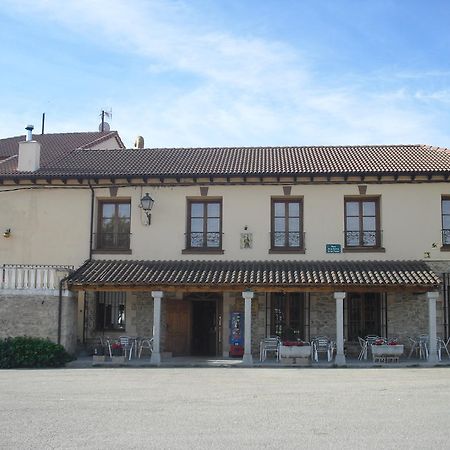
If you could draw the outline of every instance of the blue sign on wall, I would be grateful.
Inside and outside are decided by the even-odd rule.
[[[326,244],[326,253],[341,253],[341,244]]]

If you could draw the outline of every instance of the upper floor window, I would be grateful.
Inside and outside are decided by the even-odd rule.
[[[271,251],[276,250],[300,251],[304,249],[303,228],[303,203],[302,199],[296,198],[285,198],[281,199],[272,199],[271,216],[272,214]]]
[[[450,197],[442,197],[441,203],[442,223],[442,242],[443,246],[450,246]]]
[[[345,247],[355,248],[377,248],[381,246],[380,214],[379,213],[379,198],[347,198],[345,201]]]
[[[130,246],[130,233],[131,211],[131,205],[130,200],[108,200],[99,200],[99,208],[97,234],[97,248],[104,250],[129,250]]]
[[[186,247],[191,250],[222,250],[222,201],[217,199],[204,200],[188,200],[187,242]]]

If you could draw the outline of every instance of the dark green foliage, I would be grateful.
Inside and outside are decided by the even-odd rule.
[[[24,336],[9,338],[0,341],[0,368],[32,368],[55,367],[63,366],[73,358],[65,351],[63,346],[44,339]]]

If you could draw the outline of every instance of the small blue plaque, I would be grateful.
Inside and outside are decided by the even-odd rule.
[[[341,244],[326,244],[326,253],[341,253]]]

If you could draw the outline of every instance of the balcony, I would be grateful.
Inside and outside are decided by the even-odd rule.
[[[74,267],[72,266],[48,265],[24,265],[4,264],[0,266],[0,291],[24,291],[33,292],[37,294],[58,295],[59,289],[59,283],[61,279],[65,278]]]
[[[344,231],[344,238],[345,246],[344,251],[358,251],[385,250],[381,247],[382,235],[382,230],[375,230],[371,231]]]
[[[222,249],[222,232],[192,232],[190,233],[186,233],[186,248],[182,252],[183,254],[200,253],[224,253]]]
[[[305,232],[297,231],[288,232],[282,231],[276,231],[270,233],[270,237],[271,247],[269,253],[305,253]]]

